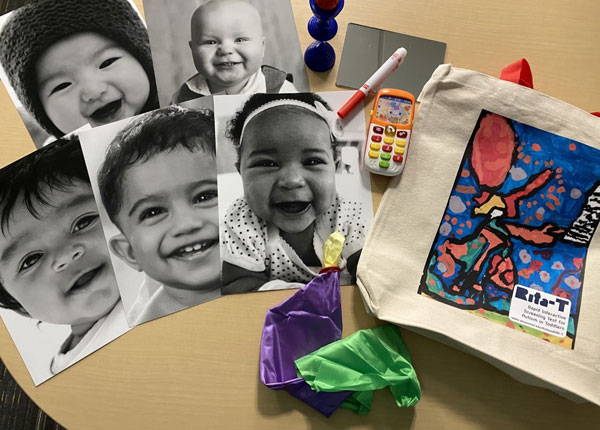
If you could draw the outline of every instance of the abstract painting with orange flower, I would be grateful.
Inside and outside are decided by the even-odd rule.
[[[419,293],[569,349],[574,347],[585,269],[586,254],[600,218],[600,150],[504,117],[494,113],[482,111],[468,144],[422,276]],[[572,301],[566,337],[562,338],[511,321],[508,317],[513,289],[518,284]]]

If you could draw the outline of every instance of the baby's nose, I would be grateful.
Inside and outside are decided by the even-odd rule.
[[[202,217],[199,216],[198,210],[194,210],[194,208],[185,208],[177,211],[172,221],[172,232],[173,236],[179,236],[192,233],[202,228],[204,224]]]
[[[107,85],[104,81],[99,79],[90,78],[82,82],[81,89],[81,97],[84,102],[90,102],[94,101],[98,99],[105,93],[107,89]]]
[[[302,187],[306,185],[304,177],[298,169],[283,169],[280,174],[278,180],[278,185],[283,188],[289,189],[293,189]]]
[[[220,43],[218,50],[220,55],[224,55],[229,54],[233,52],[233,42],[231,41],[225,40]]]
[[[66,269],[73,262],[77,260],[82,257],[85,253],[85,249],[83,245],[78,244],[62,251],[58,253],[52,265],[54,271],[60,272]]]

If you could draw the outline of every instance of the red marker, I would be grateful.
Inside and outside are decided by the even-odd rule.
[[[337,113],[340,118],[343,119],[372,91],[377,89],[381,84],[391,73],[395,71],[404,60],[407,54],[407,50],[402,47],[397,50],[392,55],[355,93],[340,109]]]

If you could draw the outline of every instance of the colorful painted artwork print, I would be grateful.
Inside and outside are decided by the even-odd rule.
[[[570,349],[574,347],[585,269],[586,254],[600,218],[600,150],[483,110],[467,147],[422,276],[419,293]],[[566,336],[560,337],[543,328],[552,326],[556,315],[534,309],[541,299],[541,305],[554,304],[555,300],[544,300],[539,297],[556,298],[557,305],[570,300],[570,309],[564,317]],[[513,296],[530,301],[525,308],[539,313],[524,316],[536,322],[523,324],[509,317]],[[526,290],[541,293],[524,295]]]

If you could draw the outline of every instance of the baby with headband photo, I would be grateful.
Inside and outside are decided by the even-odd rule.
[[[340,196],[336,183],[341,161],[342,129],[336,115],[324,99],[313,93],[295,94],[256,94],[247,99],[243,106],[227,124],[226,134],[233,144],[236,154],[236,167],[241,179],[243,194],[223,209],[221,243],[223,294],[230,294],[250,291],[296,287],[316,277],[322,265],[323,244],[332,232],[339,231],[345,238],[340,264],[340,279],[343,285],[353,282],[358,261],[366,233],[365,226],[372,214],[369,186],[350,187],[363,189],[355,201]],[[360,172],[355,168],[355,175],[360,178]],[[219,188],[224,187],[219,176]]]

